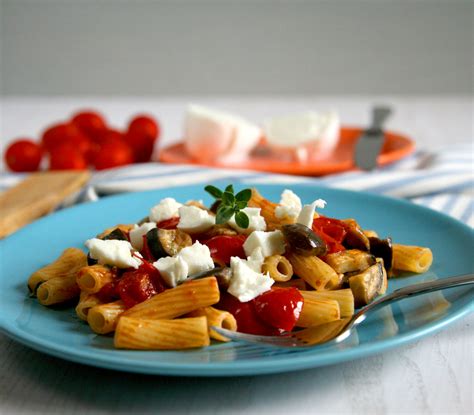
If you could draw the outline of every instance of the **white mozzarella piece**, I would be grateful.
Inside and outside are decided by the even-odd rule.
[[[275,281],[268,274],[263,274],[252,267],[250,260],[243,260],[237,257],[231,257],[231,263],[232,277],[228,288],[228,292],[237,298],[242,302],[247,302],[255,298],[259,295],[269,290]]]
[[[238,226],[235,221],[235,215],[229,220],[228,224],[240,233],[249,234],[256,230],[261,231],[266,230],[266,223],[264,217],[260,215],[261,209],[259,208],[247,207],[241,210],[242,212],[246,213],[249,218],[249,226],[245,229]]]
[[[214,268],[214,263],[212,259],[210,251],[208,246],[202,244],[197,240],[192,246],[186,247],[181,250],[177,255],[179,257],[183,259],[187,263],[188,267],[188,275],[192,275],[198,273],[210,270],[210,269]]]
[[[162,200],[155,206],[150,210],[149,218],[151,222],[158,222],[170,219],[179,216],[178,209],[183,205],[175,200],[174,198],[166,198]]]
[[[266,138],[271,145],[282,147],[296,147],[304,144],[318,142],[321,144],[321,150],[327,150],[333,147],[339,138],[340,122],[337,112],[318,113],[313,111],[271,119],[266,122],[264,129]]]
[[[246,261],[248,266],[256,272],[260,273],[265,259],[264,254],[263,256],[262,248],[258,247],[252,253],[247,259]]]
[[[138,268],[142,262],[139,258],[132,256],[132,246],[128,241],[118,240],[103,240],[96,238],[86,240],[85,246],[89,249],[89,253],[92,258],[98,261],[99,264],[115,266],[119,268],[130,268],[128,267]],[[135,255],[139,255],[139,253],[135,253]]]
[[[279,254],[283,254],[285,251],[285,244],[283,235],[281,231],[277,230],[271,232],[255,231],[249,235],[245,242],[243,246],[245,252],[247,256],[250,256],[257,248],[261,248],[263,257],[266,257]]]
[[[151,229],[156,228],[156,223],[154,222],[146,222],[139,226],[137,225],[131,230],[129,234],[130,236],[130,241],[133,247],[137,250],[142,250],[143,246],[143,236],[147,234]]]
[[[205,210],[199,208],[195,206],[181,206],[178,211],[180,218],[178,223],[177,228],[191,234],[194,234],[206,231],[210,228],[215,224],[215,217]]]
[[[167,285],[171,287],[176,287],[180,283],[186,280],[186,279],[189,274],[189,268],[187,263],[182,257],[179,256],[175,257],[167,257],[161,258],[153,264],[159,271],[161,276]]]
[[[290,219],[296,219],[300,213],[302,208],[302,204],[300,199],[295,193],[288,189],[285,189],[281,195],[280,205],[275,208],[275,216],[279,219],[289,218]]]
[[[296,223],[304,225],[311,228],[313,223],[315,211],[316,208],[324,208],[327,202],[322,199],[317,199],[312,204],[304,205],[297,219]]]

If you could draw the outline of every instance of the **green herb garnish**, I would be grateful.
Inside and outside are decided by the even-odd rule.
[[[241,211],[247,206],[252,194],[251,189],[244,189],[234,195],[234,190],[232,185],[228,185],[223,191],[212,185],[207,185],[205,190],[220,203],[217,210],[216,217],[216,224],[223,224],[230,220],[233,215],[235,215],[235,223],[241,228],[246,229],[249,225],[249,218],[246,213]]]

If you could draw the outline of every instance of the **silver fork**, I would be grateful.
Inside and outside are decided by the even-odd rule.
[[[474,274],[467,274],[438,280],[420,283],[408,286],[397,290],[381,298],[362,308],[350,318],[343,319],[308,328],[295,332],[285,333],[279,336],[269,336],[253,335],[229,330],[214,326],[212,328],[217,332],[232,340],[281,347],[293,348],[296,347],[309,347],[323,344],[332,341],[338,343],[349,337],[353,328],[363,322],[366,318],[368,313],[389,304],[411,296],[415,296],[443,289],[451,288],[470,284],[474,284]]]

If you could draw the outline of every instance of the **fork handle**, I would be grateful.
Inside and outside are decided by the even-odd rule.
[[[384,106],[377,106],[373,108],[372,113],[372,121],[370,129],[373,130],[381,130],[383,124],[387,118],[388,118],[392,111],[390,107]]]

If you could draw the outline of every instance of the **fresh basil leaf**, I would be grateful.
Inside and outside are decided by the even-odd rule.
[[[229,192],[233,194],[234,192],[233,185],[231,184],[229,185],[225,188],[226,193],[227,192]]]
[[[222,195],[222,200],[223,204],[229,206],[233,206],[235,202],[235,198],[234,194],[226,190]]]
[[[220,205],[222,206],[218,209],[216,216],[216,224],[223,224],[227,222],[234,214],[233,208],[224,206]]]
[[[237,211],[241,210],[247,207],[247,202],[245,201],[236,201],[235,205],[235,209],[233,210],[237,209]]]
[[[237,225],[241,228],[245,229],[248,228],[249,224],[249,217],[243,212],[239,212],[235,214],[235,221]]]
[[[219,189],[216,187],[211,185],[207,185],[205,188],[206,193],[207,192],[213,197],[217,199],[221,199],[222,197],[223,192]]]
[[[250,199],[252,195],[251,189],[243,189],[235,195],[235,199],[240,202],[248,202]]]

